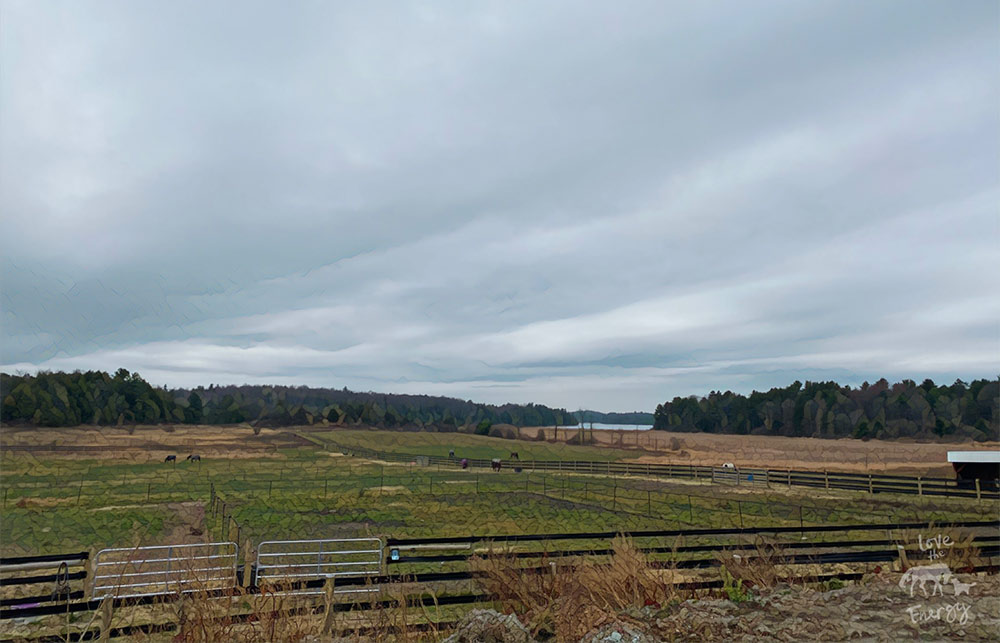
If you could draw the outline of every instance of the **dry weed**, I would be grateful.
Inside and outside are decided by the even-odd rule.
[[[664,604],[677,597],[677,592],[664,578],[662,570],[653,567],[630,539],[620,536],[612,542],[613,553],[608,563],[584,559],[575,563],[558,565],[546,555],[542,559],[543,571],[527,571],[517,558],[506,555],[473,558],[472,568],[485,575],[479,580],[484,590],[495,598],[505,612],[516,612],[536,638],[554,637],[560,641],[577,640],[588,632],[613,620],[618,613],[625,609]]]
[[[780,543],[772,539],[757,534],[749,543],[747,547],[736,549],[724,550],[717,555],[717,559],[734,579],[743,581],[743,585],[749,587],[773,587],[781,577],[779,568],[786,554]]]

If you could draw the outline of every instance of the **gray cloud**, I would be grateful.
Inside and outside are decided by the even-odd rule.
[[[838,379],[995,377],[1000,365],[1000,301],[992,274],[1000,260],[998,10],[994,2],[840,2],[549,4],[484,3],[322,4],[216,3],[43,3],[6,1],[0,28],[0,186],[4,370],[130,368],[159,384],[270,382],[446,394],[486,401],[528,401],[609,409],[650,408],[673,395],[769,387],[797,379]]]

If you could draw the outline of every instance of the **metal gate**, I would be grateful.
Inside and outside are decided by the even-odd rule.
[[[117,597],[133,597],[234,588],[237,583],[237,568],[238,546],[232,542],[217,542],[204,544],[189,544],[103,549],[95,556],[93,568],[92,598]]]
[[[712,472],[712,481],[715,483],[734,484],[733,485],[739,484],[740,478],[738,471],[736,469],[725,467],[721,468],[717,467],[713,467]]]
[[[323,594],[322,588],[303,586],[303,582],[334,578],[335,593],[367,592],[378,591],[379,587],[369,584],[361,585],[354,581],[347,587],[336,587],[336,578],[362,579],[377,576],[381,573],[383,544],[380,538],[356,538],[352,539],[335,539],[266,541],[259,544],[256,567],[258,586],[282,593],[291,593],[301,595]]]
[[[766,470],[743,470],[725,467],[713,467],[712,472],[712,481],[716,483],[739,485],[743,484],[768,486],[768,475]]]

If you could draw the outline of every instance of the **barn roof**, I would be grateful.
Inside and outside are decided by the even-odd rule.
[[[982,450],[978,451],[951,451],[947,452],[947,459],[949,463],[1000,463],[1000,451],[995,451]]]

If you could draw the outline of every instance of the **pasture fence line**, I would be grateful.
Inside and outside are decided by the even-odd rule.
[[[891,493],[984,500],[1000,500],[1000,492],[974,485],[970,489],[948,478],[913,477],[878,474],[861,474],[742,468],[726,472],[720,468],[694,465],[623,462],[514,460],[505,462],[505,467],[523,471],[602,475],[610,477],[640,477],[747,485],[763,488],[799,487],[861,491],[870,494]],[[19,475],[16,482],[5,485],[3,504],[5,508],[36,489],[50,495],[54,492],[65,498],[74,497],[77,507],[88,497],[102,495],[110,491],[123,491],[132,486],[131,496],[145,495],[147,502],[191,501],[203,497],[208,486],[223,477],[220,471],[210,467],[202,471],[200,461],[182,471],[173,470],[164,472],[150,471],[135,473],[123,472],[120,480],[91,479],[89,472],[70,479],[64,477]],[[410,469],[454,469],[460,466],[461,456],[448,457],[387,452],[341,445],[326,440],[327,447],[349,456],[405,465]],[[302,481],[302,473],[311,470],[308,466],[293,462],[285,470],[257,472],[250,478],[245,467],[239,474],[224,476],[234,490],[242,484],[248,490],[266,480],[270,490],[290,477]],[[468,459],[468,467],[479,469],[490,467],[492,461],[484,459]],[[232,473],[232,460],[226,459],[224,468]],[[315,475],[322,476],[321,467],[315,466]],[[321,479],[327,493],[330,481]]]
[[[392,606],[400,600],[408,604],[463,605],[486,602],[494,598],[474,586],[428,598],[427,592],[456,581],[474,581],[484,575],[473,567],[450,571],[422,571],[432,566],[498,556],[541,560],[519,568],[523,574],[551,573],[550,560],[614,555],[614,548],[602,542],[623,536],[633,540],[653,568],[701,570],[722,566],[729,551],[749,561],[762,554],[758,543],[745,537],[796,534],[796,528],[779,526],[743,529],[658,530],[621,532],[522,534],[420,538],[387,538],[259,541],[254,574],[239,574],[236,565],[236,543],[174,544],[100,550],[88,582],[96,588],[89,600],[75,594],[15,598],[0,605],[0,620],[94,612],[107,600],[116,609],[175,602],[185,593],[193,592],[211,598],[277,592],[306,598],[320,596],[334,575],[341,599],[326,606],[340,612]],[[983,530],[968,542],[970,558],[963,558],[962,573],[999,572],[995,558],[1000,555],[1000,524],[995,520],[935,524],[930,522],[815,526],[804,531],[820,536],[819,540],[782,542],[772,562],[789,567],[781,580],[787,582],[823,582],[832,578],[859,580],[875,565],[892,564],[904,571],[908,565],[905,551],[920,557],[916,544],[902,537],[906,531],[932,527]],[[141,632],[143,627],[171,628],[165,624],[148,625],[130,618],[134,629],[67,631],[62,640],[101,639]],[[15,565],[54,563],[87,556],[85,552],[0,560],[0,572]],[[672,582],[677,589],[713,589],[723,587],[723,581],[696,577]],[[656,544],[655,539],[691,539],[695,545]],[[832,574],[814,569],[833,564],[855,566]],[[390,586],[407,588],[387,601],[380,589]],[[572,549],[549,549],[548,543],[565,540]],[[545,549],[509,549],[531,543],[545,545]],[[23,585],[42,584],[42,579],[20,578]],[[849,536],[854,532],[870,532],[874,537]],[[471,549],[477,543],[488,545],[486,551]],[[654,539],[653,543],[639,544],[642,539]],[[316,610],[311,603],[300,610]],[[809,565],[808,570],[791,567]],[[822,539],[832,534],[837,540]]]
[[[831,508],[770,498],[757,499],[683,493],[652,487],[643,479],[597,478],[577,479],[571,476],[545,473],[516,475],[499,475],[461,474],[447,478],[448,473],[404,476],[386,476],[384,469],[369,475],[370,491],[365,491],[364,479],[347,487],[339,496],[361,493],[384,493],[385,486],[407,488],[409,493],[431,496],[450,496],[456,484],[475,486],[474,494],[529,494],[539,497],[576,503],[582,508],[594,503],[617,514],[639,516],[682,524],[704,524],[706,514],[716,515],[716,521],[735,526],[747,526],[746,520],[776,519],[800,524],[830,522]],[[243,533],[243,526],[232,514],[232,508],[258,498],[254,496],[223,497],[213,484],[209,502],[211,516],[219,518],[220,537],[229,537],[235,528],[238,537]],[[280,485],[268,484],[255,487],[266,498],[276,490],[282,493],[277,503],[283,507],[294,503],[299,494],[314,504],[312,494],[318,495],[318,480],[287,479]],[[855,509],[850,513],[852,517],[878,522],[901,518],[896,509],[891,513]],[[328,487],[324,487],[324,499],[328,494]]]
[[[150,482],[122,483],[118,479],[109,486],[101,486],[101,501],[105,502],[104,493],[114,493],[131,499],[157,503],[181,500],[208,501],[208,512],[219,521],[219,535],[242,542],[246,527],[233,515],[233,507],[252,498],[257,501],[291,503],[317,500],[322,486],[322,498],[343,498],[350,495],[383,494],[388,486],[394,494],[401,492],[439,496],[457,491],[484,494],[523,493],[584,504],[594,502],[623,515],[645,516],[685,524],[699,524],[705,514],[716,515],[725,524],[750,526],[765,518],[805,524],[831,521],[830,513],[840,513],[835,506],[813,505],[781,496],[767,497],[768,486],[754,478],[755,496],[746,498],[699,494],[657,487],[664,479],[645,475],[646,464],[642,465],[642,475],[579,476],[568,466],[547,470],[537,462],[525,461],[537,466],[522,468],[521,474],[501,473],[461,472],[446,459],[441,460],[441,472],[397,460],[396,464],[409,465],[405,472],[386,472],[394,466],[375,463],[358,466],[338,467],[333,473],[341,475],[300,478],[283,473],[270,480],[221,480],[208,478],[177,487],[172,484],[162,487]],[[887,511],[857,509],[855,515],[874,522],[903,518],[905,513],[935,511],[932,507],[895,507],[888,504]],[[78,489],[49,489],[44,495],[59,494],[79,497]],[[988,513],[988,508],[970,508],[967,513]],[[747,482],[752,474],[741,471]]]
[[[965,485],[954,479],[947,478],[865,473],[854,473],[742,467],[733,469],[736,483],[752,483],[756,485],[818,488],[861,491],[871,494],[890,493],[924,496],[942,496],[975,499],[1000,499],[1000,490],[985,490],[978,484]],[[515,469],[537,471],[541,470],[573,473],[672,478],[713,481],[713,476],[720,467],[684,464],[665,464],[630,462],[557,460],[551,461],[521,460],[507,460],[506,465]],[[416,466],[419,461],[426,462],[425,466],[459,467],[463,457],[456,452],[455,457],[379,451],[363,447],[340,444],[325,437],[319,441],[347,456],[390,462],[401,462]],[[483,468],[492,467],[492,461],[481,458],[465,458],[469,467]]]

